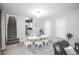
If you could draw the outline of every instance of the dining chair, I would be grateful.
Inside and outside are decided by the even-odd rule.
[[[44,46],[49,45],[49,40],[45,39],[46,40],[42,40],[43,45],[46,45]]]
[[[32,47],[33,45],[34,44],[30,41],[25,41],[24,43],[26,47]]]
[[[43,41],[39,40],[35,42],[35,46],[38,50],[38,48],[43,46],[42,42]]]

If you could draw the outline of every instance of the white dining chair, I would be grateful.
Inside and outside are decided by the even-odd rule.
[[[49,39],[46,39],[42,40],[43,45],[46,45],[44,46],[49,45]]]
[[[38,50],[38,48],[43,46],[42,41],[39,40],[35,42],[35,46]]]
[[[26,47],[30,47],[28,46],[32,47],[33,45],[34,44],[30,41],[25,41],[24,43]]]

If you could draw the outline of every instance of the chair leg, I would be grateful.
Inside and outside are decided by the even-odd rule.
[[[49,45],[48,41],[47,44],[48,45]]]
[[[26,48],[29,46],[25,45]]]
[[[33,46],[30,44],[29,43],[28,48]]]
[[[41,43],[38,48],[43,46],[41,45]]]
[[[25,45],[26,48],[29,46]]]
[[[43,42],[43,45],[45,45],[45,42]]]
[[[35,47],[37,47],[37,44],[35,44]]]

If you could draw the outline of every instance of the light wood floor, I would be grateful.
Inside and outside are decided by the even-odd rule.
[[[53,48],[52,47],[54,46],[50,46],[42,49],[42,51],[40,48],[41,51],[36,52],[36,50],[34,50],[31,48],[27,48],[24,46],[22,45],[24,44],[18,43],[17,44],[7,45],[7,46],[6,50],[1,53],[4,55],[53,55],[54,53]]]

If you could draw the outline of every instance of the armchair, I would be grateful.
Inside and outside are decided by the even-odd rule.
[[[64,52],[64,48],[69,46],[70,45],[67,41],[63,40],[62,41],[54,43],[53,45],[54,49],[55,55],[66,55],[65,50]]]

